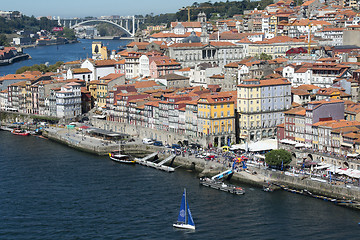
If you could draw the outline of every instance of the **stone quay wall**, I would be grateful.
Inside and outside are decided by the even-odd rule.
[[[329,183],[321,182],[309,179],[309,177],[302,177],[301,175],[297,176],[293,176],[285,175],[284,172],[267,170],[263,169],[256,169],[257,172],[263,176],[271,182],[285,185],[290,188],[293,188],[298,190],[302,190],[306,189],[314,194],[331,197],[339,199],[343,198],[360,201],[360,193],[359,189],[353,186],[349,188],[342,185],[330,185]]]
[[[195,137],[187,135],[174,132],[166,131],[155,129],[153,129],[141,126],[133,125],[125,123],[109,121],[98,119],[91,119],[91,123],[94,127],[99,128],[106,130],[111,131],[128,134],[139,139],[148,138],[157,139],[155,140],[161,141],[165,144],[175,144],[179,142],[179,141],[183,142],[185,140],[196,143],[200,144],[205,147],[207,143],[210,142],[210,137]]]

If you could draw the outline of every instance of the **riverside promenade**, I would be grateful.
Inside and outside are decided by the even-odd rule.
[[[335,185],[318,179],[304,174],[295,174],[291,172],[273,170],[260,165],[249,163],[247,169],[245,170],[238,167],[232,177],[231,181],[238,184],[245,183],[260,187],[264,186],[267,182],[299,190],[298,192],[308,191],[315,194],[336,199],[342,199],[350,201],[360,201],[360,191],[359,187],[342,185]],[[83,134],[73,129],[67,129],[55,127],[48,127],[44,133],[45,136],[52,140],[62,143],[79,150],[101,155],[105,155],[113,150],[117,150],[120,146],[115,142],[109,141]],[[200,176],[213,176],[230,168],[232,162],[228,160],[219,158],[212,160],[206,160],[203,158],[198,158],[188,152],[183,152],[179,155],[175,157],[174,166],[198,172]],[[126,154],[137,156],[143,156],[157,151],[160,159],[164,159],[172,153],[171,149],[163,147],[159,147],[151,145],[145,145],[138,139],[134,142],[121,143],[120,148]],[[349,207],[359,208],[359,204],[350,204]]]

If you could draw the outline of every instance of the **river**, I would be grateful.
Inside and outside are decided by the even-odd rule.
[[[337,206],[332,203],[281,191],[267,193],[258,188],[244,185],[247,194],[241,196],[237,196],[200,186],[196,173],[178,169],[172,174],[137,165],[133,166],[117,164],[104,157],[100,157],[77,151],[50,141],[39,138],[14,136],[7,132],[0,132],[0,239],[8,239],[226,239],[358,239],[360,234],[360,211]],[[91,40],[82,40],[76,44],[40,47],[23,50],[31,55],[32,59],[7,66],[0,67],[0,75],[14,73],[19,67],[48,62],[52,64],[58,61],[69,61],[91,57]],[[172,227],[172,223],[176,221],[183,188],[187,188],[188,200],[197,228],[195,232],[177,230]],[[129,41],[115,40],[101,41],[110,49],[117,49]]]
[[[69,44],[63,45],[43,46],[32,48],[25,48],[23,51],[31,56],[31,59],[23,61],[17,62],[13,64],[6,66],[0,66],[0,76],[8,74],[15,74],[16,70],[24,66],[31,66],[35,64],[44,64],[48,62],[50,65],[56,63],[57,61],[61,61],[65,62],[82,59],[89,57],[91,58],[91,43],[94,41],[102,41],[103,45],[107,46],[108,50],[117,50],[121,47],[124,47],[131,41],[127,40],[98,40],[80,39],[78,43]]]
[[[75,150],[51,141],[31,136],[27,137],[15,136],[7,132],[0,131],[0,239],[16,239],[358,239],[360,232],[360,211],[337,206],[332,203],[282,191],[264,192],[259,188],[243,185],[247,194],[239,196],[200,186],[196,173],[179,169],[172,173],[168,173],[138,165],[131,166],[114,163],[107,157],[92,155]],[[196,224],[196,232],[173,229],[172,224],[177,218],[183,188],[187,189],[189,205]]]

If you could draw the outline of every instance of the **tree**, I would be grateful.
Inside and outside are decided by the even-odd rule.
[[[5,34],[0,34],[0,46],[9,46],[9,43]]]
[[[257,55],[257,58],[261,60],[271,60],[272,58],[272,56],[265,53],[261,53],[260,55]]]
[[[71,41],[71,40],[75,40],[76,38],[76,36],[74,30],[66,27],[65,28],[64,26],[63,31],[56,32],[58,33],[55,34],[59,37],[63,37]]]
[[[107,31],[105,27],[99,27],[99,35],[102,36],[102,37],[107,35]]]
[[[20,68],[16,71],[16,74],[20,74],[27,71],[39,71],[43,73],[48,72],[56,72],[56,70],[64,63],[60,61],[58,62],[57,62],[53,65],[47,66],[44,64],[36,65],[38,64],[36,64],[32,66],[24,66]]]
[[[278,149],[280,150],[273,150],[269,152],[265,155],[265,161],[268,165],[280,167],[282,164],[284,167],[291,163],[291,153],[283,149]]]

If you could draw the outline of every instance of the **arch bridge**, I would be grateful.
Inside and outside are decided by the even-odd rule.
[[[140,18],[133,16],[129,16],[125,17],[121,17],[112,19],[62,19],[58,18],[58,24],[61,26],[70,28],[74,29],[77,27],[90,23],[97,23],[101,22],[111,24],[117,27],[127,34],[128,36],[132,37],[134,36],[137,29],[139,28],[140,24],[144,23],[145,18]]]

